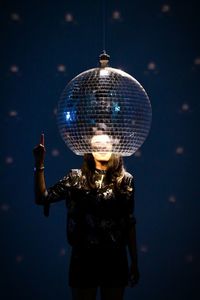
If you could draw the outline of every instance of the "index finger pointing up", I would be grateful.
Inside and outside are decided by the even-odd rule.
[[[41,143],[44,147],[44,134],[41,134],[40,141],[40,145]]]

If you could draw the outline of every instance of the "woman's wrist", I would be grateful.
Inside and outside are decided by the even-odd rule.
[[[44,163],[35,163],[34,170],[35,171],[43,171],[45,167],[44,168]]]

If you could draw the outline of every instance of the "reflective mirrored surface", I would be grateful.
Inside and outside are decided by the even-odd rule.
[[[68,83],[61,96],[58,106],[58,111],[57,118],[59,130],[62,137],[67,146],[77,155],[83,155],[84,153],[101,152],[107,152],[107,148],[99,142],[94,146],[94,136],[103,135],[109,136],[112,147],[112,152],[117,153],[123,156],[129,156],[138,150],[145,140],[150,130],[152,113],[151,106],[148,96],[144,89],[136,79],[121,70],[108,67],[103,68],[96,68],[88,70],[80,74]]]

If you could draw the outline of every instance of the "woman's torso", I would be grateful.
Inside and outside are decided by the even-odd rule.
[[[122,184],[121,189],[116,189],[113,183],[107,184],[105,181],[105,173],[99,170],[96,170],[94,179],[96,188],[92,189],[88,187],[86,179],[82,174],[81,170],[73,170],[74,176],[73,184],[69,190],[68,188],[68,195],[66,203],[68,209],[67,222],[67,234],[68,242],[73,246],[88,248],[118,248],[123,247],[127,244],[128,208],[129,194]],[[129,177],[131,176],[128,172],[125,177]]]

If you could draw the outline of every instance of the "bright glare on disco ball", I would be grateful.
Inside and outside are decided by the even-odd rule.
[[[62,138],[66,144],[75,154],[80,155],[97,151],[104,152],[110,151],[125,156],[130,156],[138,150],[144,142],[150,130],[152,113],[149,99],[144,89],[136,79],[121,70],[108,67],[109,56],[105,53],[100,56],[100,67],[88,70],[80,74],[70,81],[65,88],[58,104],[58,109],[57,118],[59,130]],[[101,139],[94,146],[91,142],[94,137],[101,135],[104,141],[101,145]],[[108,136],[110,143],[107,148],[106,144]]]

